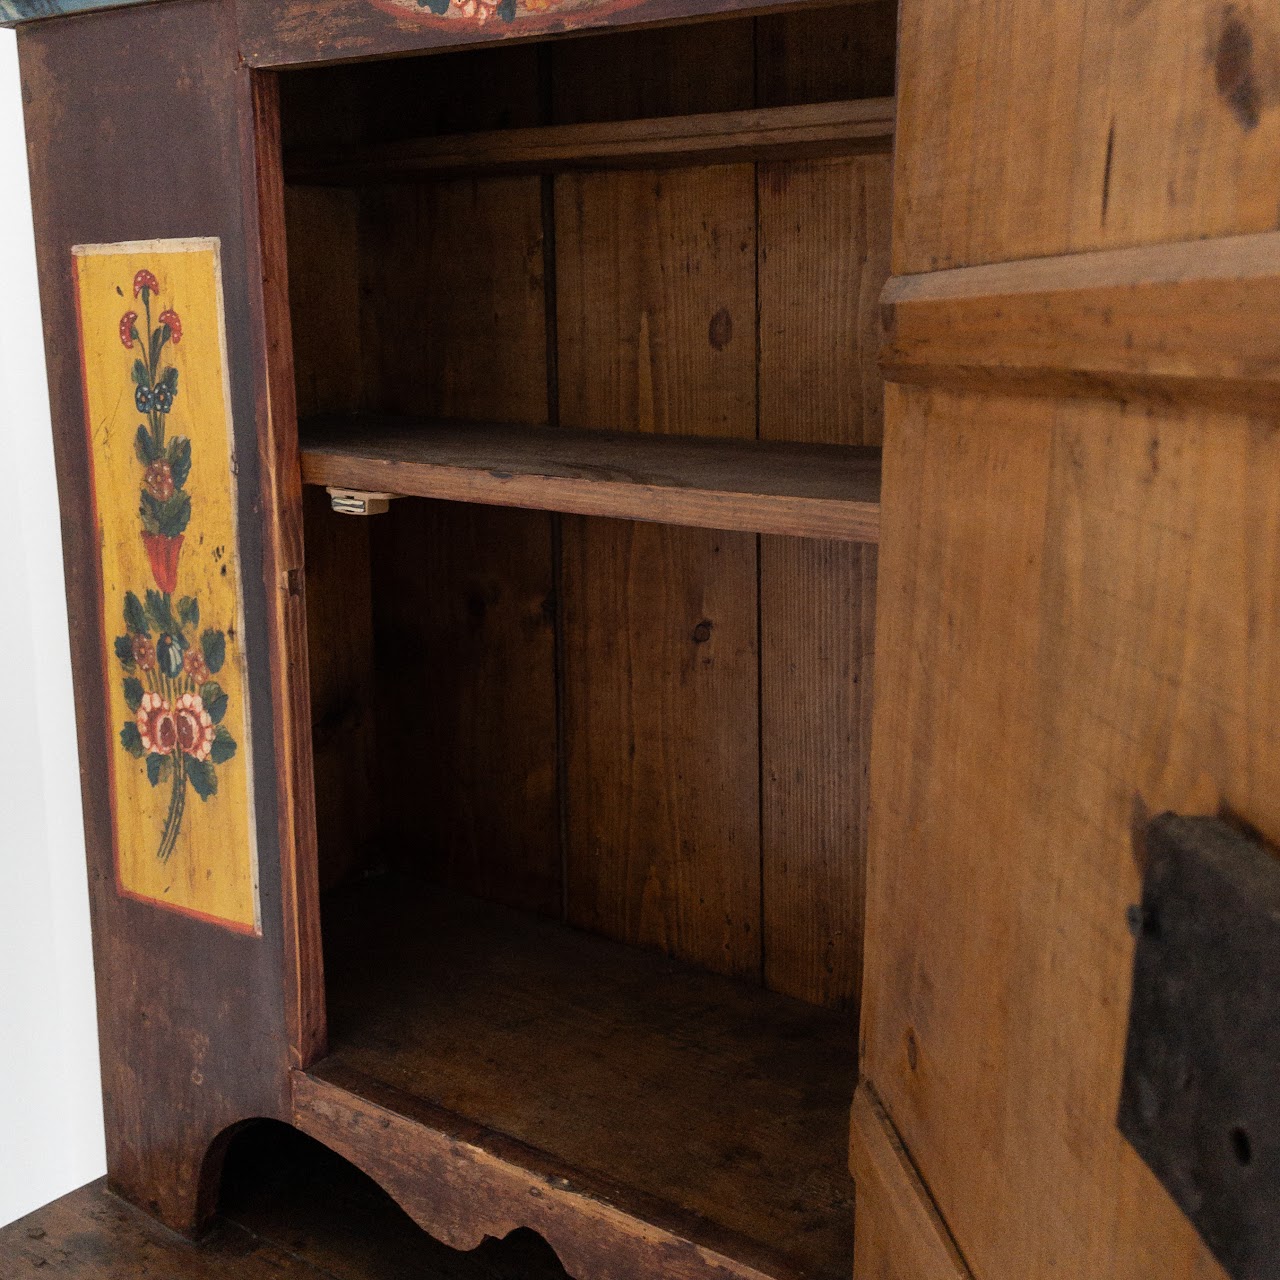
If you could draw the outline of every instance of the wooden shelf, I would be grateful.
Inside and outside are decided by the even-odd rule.
[[[889,150],[892,144],[895,110],[893,97],[600,123],[536,127],[427,137],[368,145],[296,149],[285,158],[288,182],[311,185],[343,185],[377,181],[455,177],[487,173],[528,174],[573,169],[653,167],[760,160],[775,157],[794,159]]]
[[[305,423],[302,434],[303,482],[331,487],[703,527],[875,543],[879,534],[880,454],[879,449],[568,430],[564,429],[365,418],[336,418]]]
[[[846,1168],[848,1115],[856,1074],[855,1030],[849,1018],[522,913],[385,876],[345,890],[326,903],[324,922],[331,1055],[307,1074],[295,1074],[295,1123],[371,1172],[431,1233],[457,1249],[525,1224],[545,1235],[570,1273],[702,1278],[729,1277],[847,1278],[852,1261],[853,1187]]]

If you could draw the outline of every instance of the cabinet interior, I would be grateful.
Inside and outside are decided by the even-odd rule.
[[[845,1165],[860,985],[882,390],[877,364],[879,291],[888,272],[891,132],[870,126],[893,91],[895,7],[869,3],[280,74],[293,349],[303,456],[306,596],[329,1055],[309,1070],[353,1089],[370,1080],[509,1137],[567,1171],[609,1181],[613,1202],[643,1220],[667,1214],[709,1247],[771,1276],[847,1276],[852,1261],[852,1186]],[[368,519],[334,513],[324,486],[407,494]]]

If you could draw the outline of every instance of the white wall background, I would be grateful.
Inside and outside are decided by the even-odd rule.
[[[0,33],[0,376],[0,438],[5,492],[0,497],[0,1226],[105,1172],[84,849],[62,560],[15,37],[10,29]]]

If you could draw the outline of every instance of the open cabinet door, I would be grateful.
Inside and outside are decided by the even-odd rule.
[[[1145,824],[1157,813],[1227,815],[1274,842],[1280,833],[1280,447],[1275,389],[1280,365],[1280,13],[1272,4],[1212,1],[902,0],[893,272],[885,296],[888,377],[861,1085],[854,1118],[859,1280],[1047,1280],[1213,1280],[1229,1273],[1117,1126],[1135,951],[1125,911],[1142,896]]]

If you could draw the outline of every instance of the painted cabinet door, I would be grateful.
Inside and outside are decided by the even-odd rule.
[[[109,1173],[115,1188],[177,1228],[194,1229],[211,1210],[221,1152],[231,1128],[252,1116],[288,1118],[287,1073],[302,1051],[290,967],[296,954],[279,817],[289,800],[277,743],[275,617],[282,591],[274,529],[262,280],[258,247],[253,85],[237,61],[229,7],[213,0],[90,13],[22,28],[19,38],[66,568],[77,722],[88,852]]]
[[[1280,259],[1280,16],[1273,5],[1193,0],[1097,5],[1020,0],[902,0],[893,274],[887,290],[887,411],[862,1058],[867,1106],[882,1105],[882,1128],[855,1125],[855,1169],[860,1165],[858,1277],[1215,1279],[1222,1268],[1116,1127],[1133,955],[1125,908],[1140,897],[1143,825],[1157,812],[1236,815],[1274,841],[1280,837],[1280,451],[1275,390],[1280,361],[1275,305]],[[866,1133],[878,1133],[904,1160],[876,1159]]]

